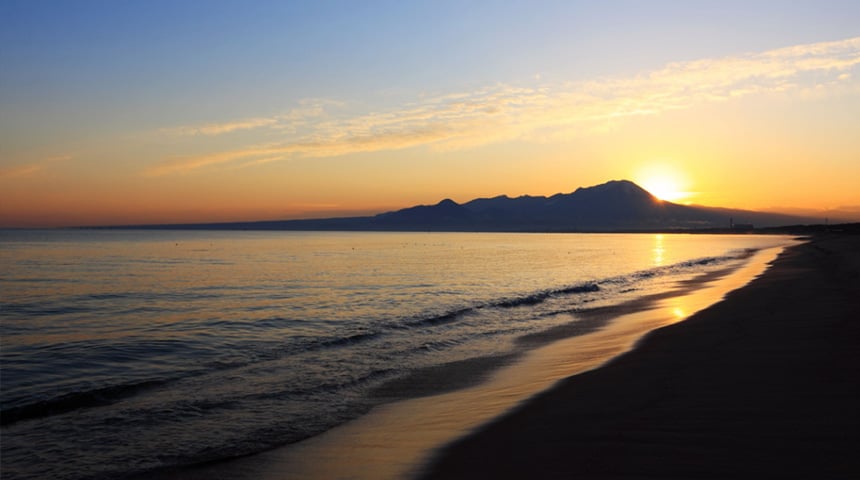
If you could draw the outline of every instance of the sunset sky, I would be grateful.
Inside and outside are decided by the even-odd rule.
[[[77,1],[0,1],[0,226],[13,227],[281,219],[367,214],[451,198],[459,202],[492,195],[550,195],[615,179],[630,179],[675,202],[763,210],[851,211],[860,216],[860,1],[841,1],[440,1]]]

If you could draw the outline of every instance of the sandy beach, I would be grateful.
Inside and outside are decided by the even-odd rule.
[[[474,433],[440,450],[423,475],[424,479],[495,478],[860,478],[860,273],[860,235],[822,236],[786,250],[766,273],[714,305],[682,322],[653,331],[635,348],[602,367],[569,378]]]

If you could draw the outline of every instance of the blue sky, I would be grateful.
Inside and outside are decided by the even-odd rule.
[[[860,2],[665,1],[591,2],[339,1],[288,2],[200,1],[5,1],[2,5],[1,26],[3,103],[60,103],[75,108],[85,104],[109,110],[122,100],[151,117],[153,104],[167,108],[195,107],[186,115],[204,117],[228,109],[280,107],[302,98],[339,96],[352,97],[431,91],[501,81],[524,81],[537,74],[566,81],[632,72],[663,63],[763,50],[795,44],[841,39],[857,34]]]

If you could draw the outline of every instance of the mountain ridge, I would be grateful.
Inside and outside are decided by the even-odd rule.
[[[558,193],[548,197],[525,195],[514,197],[503,195],[486,198],[477,198],[461,204],[447,197],[433,205],[417,205],[370,216],[291,220],[167,225],[129,226],[124,228],[240,229],[258,230],[433,231],[588,232],[724,229],[737,225],[764,227],[771,227],[795,224],[817,223],[817,219],[800,216],[715,207],[683,205],[661,200],[632,181],[626,180],[612,180],[602,184],[576,188],[572,193]]]

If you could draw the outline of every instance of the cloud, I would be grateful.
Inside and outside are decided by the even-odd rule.
[[[29,164],[27,165],[23,165],[1,169],[0,170],[0,178],[4,179],[25,177],[36,173],[44,169],[44,165],[38,164]]]
[[[326,106],[335,106],[341,104],[335,101],[319,99],[308,99],[301,101],[299,106],[286,113],[267,117],[261,117],[247,118],[222,122],[180,126],[161,129],[160,133],[172,136],[215,136],[227,134],[238,131],[265,128],[280,130],[294,130],[298,125],[302,125],[309,119],[324,115]]]
[[[237,161],[286,153],[283,148],[273,147],[252,147],[243,150],[229,151],[207,155],[187,157],[177,157],[160,162],[147,172],[150,176],[158,176],[175,173],[181,173],[205,167],[229,163]]]
[[[41,161],[33,163],[21,165],[0,169],[0,179],[6,179],[21,178],[31,176],[46,170],[53,164],[67,161],[73,158],[71,155],[62,155],[45,158]]]
[[[187,133],[209,135],[223,134],[241,129],[266,128],[277,130],[281,137],[277,143],[199,156],[170,159],[155,165],[148,173],[156,175],[190,171],[209,166],[228,164],[241,168],[297,157],[329,157],[364,152],[392,150],[421,146],[443,150],[466,148],[512,139],[536,140],[590,134],[603,131],[620,121],[631,117],[657,115],[669,111],[687,109],[699,105],[734,100],[755,95],[782,94],[822,87],[826,90],[853,81],[852,71],[860,64],[860,37],[838,41],[801,45],[761,52],[718,58],[672,63],[660,69],[631,76],[608,77],[586,82],[546,84],[537,76],[528,87],[500,83],[473,90],[426,97],[382,111],[346,113],[343,104],[312,100],[284,115],[184,128]],[[337,104],[337,112],[329,110]]]
[[[253,129],[265,126],[269,126],[277,123],[277,118],[254,118],[222,123],[210,123],[197,126],[189,126],[177,127],[174,132],[179,135],[208,135],[206,136],[218,135],[233,132],[239,130],[244,130]]]

